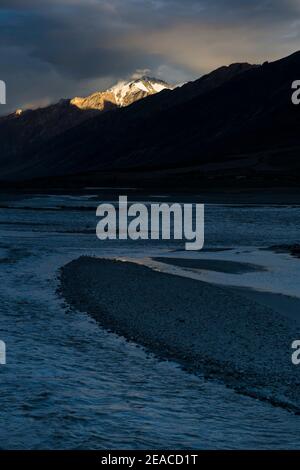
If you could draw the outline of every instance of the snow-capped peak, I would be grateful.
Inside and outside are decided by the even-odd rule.
[[[92,95],[84,98],[76,97],[71,100],[71,104],[81,109],[89,109],[106,110],[111,109],[114,107],[125,107],[143,98],[160,92],[165,89],[173,89],[174,87],[161,80],[145,76],[127,81],[120,81],[115,85],[106,91],[93,93]]]
[[[119,82],[109,90],[113,93],[116,99],[116,103],[120,106],[126,106],[132,102],[152,94],[158,93],[165,89],[172,89],[173,87],[165,82],[161,80],[156,79],[145,76],[140,77],[140,78],[128,81],[121,81]]]

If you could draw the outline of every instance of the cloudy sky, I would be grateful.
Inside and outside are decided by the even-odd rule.
[[[0,109],[1,114],[17,108],[34,107],[47,104],[60,98],[87,94],[98,89],[103,89],[120,79],[131,77],[138,70],[149,70],[151,75],[175,83],[194,79],[219,66],[239,61],[257,63],[282,57],[300,49],[300,0],[295,0],[0,0],[0,79],[6,81],[8,104]]]

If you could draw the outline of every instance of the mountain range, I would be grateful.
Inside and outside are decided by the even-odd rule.
[[[31,160],[38,150],[49,143],[56,137],[77,126],[85,121],[105,112],[127,106],[141,99],[154,94],[165,89],[172,89],[173,87],[162,81],[147,77],[142,77],[135,80],[120,82],[108,90],[94,93],[84,98],[78,97],[71,99],[62,99],[57,103],[50,106],[33,110],[25,110],[19,109],[14,113],[0,118],[0,165],[1,179],[12,178],[20,179],[19,175],[33,176],[37,173],[31,165]],[[27,172],[28,164],[32,169]]]
[[[57,104],[37,110],[18,112],[0,119],[0,178],[2,182],[28,182],[55,185],[59,182],[79,186],[92,184],[117,185],[124,182],[142,186],[207,187],[234,186],[298,185],[300,180],[299,152],[300,148],[299,131],[300,108],[291,103],[291,83],[300,77],[300,51],[290,56],[274,62],[257,65],[242,63],[222,67],[194,81],[175,88],[162,81],[147,77],[120,83],[106,91],[95,93],[87,97],[61,101]]]

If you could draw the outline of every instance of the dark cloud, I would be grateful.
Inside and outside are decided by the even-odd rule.
[[[91,86],[104,86],[120,78],[129,76],[137,69],[149,69],[163,78],[172,81],[181,81],[194,78],[218,65],[238,60],[257,61],[276,58],[296,50],[299,39],[299,0],[291,0],[109,0],[1,0],[0,15],[1,72],[0,79],[6,80],[9,95],[6,110],[26,105],[50,102],[60,97],[92,91]]]

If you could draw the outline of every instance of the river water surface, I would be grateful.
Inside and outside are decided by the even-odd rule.
[[[61,266],[81,255],[109,256],[141,258],[160,255],[183,248],[176,242],[100,242],[95,235],[95,208],[100,201],[91,197],[67,196],[29,196],[25,199],[1,201],[4,207],[0,210],[0,339],[5,341],[7,346],[7,365],[0,367],[1,395],[0,420],[0,449],[242,449],[251,448],[262,449],[300,448],[300,417],[266,403],[240,395],[222,385],[187,373],[174,363],[161,361],[134,344],[103,330],[87,314],[70,311],[56,292],[58,284],[57,274]],[[282,243],[296,243],[299,232],[300,207],[280,207],[208,206],[206,210],[206,247],[227,247],[245,253],[257,252],[262,247]],[[287,266],[288,256],[278,254],[279,266]]]

